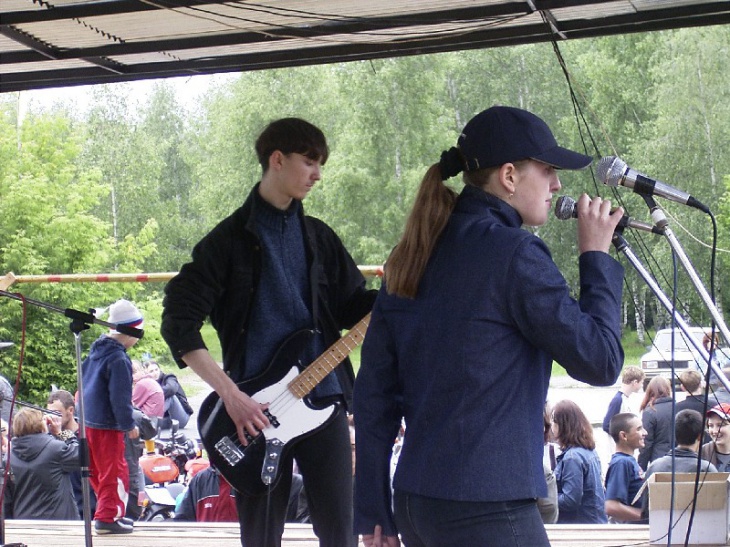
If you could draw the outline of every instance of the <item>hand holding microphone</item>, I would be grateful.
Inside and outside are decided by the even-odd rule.
[[[556,202],[554,213],[557,218],[561,220],[565,220],[573,218],[578,218],[577,205],[576,201],[572,198],[568,196],[560,196]],[[627,215],[623,215],[618,222],[617,227],[622,229],[627,227],[662,235],[662,230],[651,224],[633,219]],[[612,215],[618,210],[614,209],[610,211]]]

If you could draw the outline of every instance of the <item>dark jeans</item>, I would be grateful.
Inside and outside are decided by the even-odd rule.
[[[291,487],[292,456],[296,461],[302,478],[314,532],[319,538],[321,547],[348,547],[356,545],[356,538],[353,533],[352,482],[352,460],[349,429],[345,412],[340,409],[331,423],[315,434],[295,444],[281,464],[283,468],[281,479],[269,496],[250,497],[237,493],[236,498],[241,530],[241,543],[243,547],[279,547],[284,529]]]
[[[549,542],[535,500],[523,500],[504,502],[465,502],[437,499],[395,491],[394,497],[395,520],[403,542],[406,547],[549,547]]]

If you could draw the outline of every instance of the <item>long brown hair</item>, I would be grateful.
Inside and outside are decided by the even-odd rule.
[[[421,183],[403,233],[402,237],[386,262],[384,272],[388,293],[405,298],[415,298],[427,265],[437,241],[447,223],[456,203],[457,193],[443,183],[440,165],[435,163],[428,170]],[[485,190],[493,175],[500,170],[501,166],[497,166],[463,172],[463,183]],[[523,169],[531,160],[519,160],[512,163],[517,170]]]
[[[671,386],[668,380],[662,376],[656,376],[652,378],[647,386],[644,397],[640,406],[641,411],[648,407],[654,408],[655,401],[659,398],[669,396],[671,392]]]
[[[457,194],[443,183],[439,164],[434,164],[427,171],[421,183],[402,236],[386,263],[384,272],[388,293],[405,298],[415,298],[429,258],[438,239],[447,223],[456,202]]]
[[[562,400],[556,404],[552,411],[553,421],[557,426],[557,441],[561,448],[580,447],[591,450],[596,448],[592,427],[588,419],[578,405],[574,402],[570,400]]]

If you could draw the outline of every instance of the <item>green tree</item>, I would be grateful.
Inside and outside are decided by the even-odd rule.
[[[129,235],[116,246],[110,234],[109,224],[93,214],[108,191],[98,170],[80,168],[79,155],[83,144],[80,131],[70,116],[61,112],[48,115],[28,115],[20,124],[14,111],[3,104],[0,120],[0,143],[17,142],[16,148],[2,145],[3,167],[0,182],[0,271],[35,274],[102,272],[115,265],[133,269],[153,251],[154,230],[146,226],[135,236]],[[0,353],[0,371],[8,378],[15,379],[24,336],[25,348],[19,395],[21,399],[42,404],[53,383],[74,391],[76,383],[76,366],[73,339],[69,331],[69,321],[60,314],[34,305],[25,306],[15,299],[1,299],[0,304],[0,339],[14,341],[15,347]],[[58,310],[73,309],[82,311],[107,305],[123,295],[134,299],[139,288],[136,283],[128,286],[118,285],[39,284],[22,286],[22,294],[25,298],[47,304]],[[158,346],[153,335],[149,342],[150,347]]]

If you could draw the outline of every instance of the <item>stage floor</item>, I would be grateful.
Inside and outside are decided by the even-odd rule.
[[[97,536],[92,530],[91,545],[108,547],[232,547],[240,545],[237,524],[219,523],[174,523],[169,521],[158,523],[136,523],[134,533],[127,535],[107,535]],[[546,527],[553,547],[617,547],[621,546],[648,547],[649,530],[647,525],[553,525]],[[5,520],[5,544],[21,543],[29,547],[83,547],[87,545],[83,521],[55,521]],[[319,547],[310,525],[286,524],[283,547]]]

